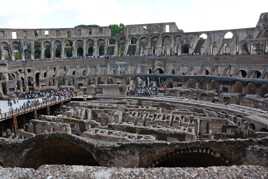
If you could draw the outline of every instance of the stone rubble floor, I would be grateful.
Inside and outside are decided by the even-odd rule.
[[[26,179],[30,178],[39,179],[67,179],[71,178],[78,179],[121,179],[125,178],[132,179],[136,178],[143,179],[155,178],[160,179],[202,179],[227,179],[268,179],[268,168],[260,166],[236,166],[224,167],[226,166],[219,167],[197,168],[150,168],[146,169],[142,168],[109,168],[101,167],[79,166],[53,165],[44,165],[36,170],[32,169],[14,168],[0,168],[0,179]]]

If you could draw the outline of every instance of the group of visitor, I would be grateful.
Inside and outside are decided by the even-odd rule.
[[[32,91],[27,93],[23,93],[17,94],[17,98],[12,100],[8,100],[8,103],[9,113],[14,113],[33,107],[52,101],[61,100],[72,97],[74,93],[74,90],[71,88],[63,88],[59,89],[51,89],[40,91]],[[3,113],[2,115],[1,113],[1,118],[6,118],[8,114],[7,113]],[[25,101],[22,104],[19,100],[20,99]],[[21,103],[17,105],[16,106],[17,103]]]

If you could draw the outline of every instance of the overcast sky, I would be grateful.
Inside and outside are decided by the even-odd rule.
[[[0,0],[0,28],[42,28],[73,27],[82,24],[95,24],[109,26],[107,25],[120,23],[127,24],[155,23],[160,22],[176,22],[178,27],[185,31],[218,30],[222,29],[239,28],[254,27],[258,20],[260,13],[268,10],[268,0],[184,0]]]

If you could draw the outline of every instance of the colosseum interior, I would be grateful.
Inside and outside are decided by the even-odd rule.
[[[185,32],[174,23],[143,24],[120,26],[120,31],[114,31],[112,26],[103,27],[99,26],[82,25],[71,28],[39,29],[0,29],[0,98],[4,101],[8,101],[9,111],[1,109],[0,132],[0,174],[5,178],[41,178],[45,176],[50,179],[55,177],[70,178],[197,178],[268,178],[268,13],[262,13],[256,26],[250,28],[195,32]]]

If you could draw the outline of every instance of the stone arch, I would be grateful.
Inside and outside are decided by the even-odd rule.
[[[172,55],[171,48],[171,37],[170,36],[166,36],[164,37],[163,37],[162,41],[163,53],[161,53],[165,56],[169,56]]]
[[[261,84],[261,87],[257,89],[257,94],[263,97],[264,97],[265,94],[268,94],[268,85],[267,84],[263,84],[262,86]]]
[[[211,48],[211,55],[217,55],[218,53],[217,42],[213,42]]]
[[[204,69],[204,75],[208,76],[209,74],[210,76],[210,71],[208,69]]]
[[[196,80],[192,79],[188,79],[190,80],[187,80],[186,84],[186,88],[196,88]]]
[[[200,55],[204,53],[203,50],[203,46],[205,42],[208,37],[206,33],[202,33],[199,37],[199,38],[195,46],[194,52],[195,54],[199,54]]]
[[[136,54],[136,50],[137,38],[133,37],[130,39],[130,45],[129,45],[127,54],[131,56],[135,55]]]
[[[247,78],[247,72],[244,70],[240,70],[239,72],[239,76],[243,78]]]
[[[105,54],[105,40],[101,39],[99,39],[97,45],[98,43],[98,55],[100,56],[104,56]]]
[[[55,47],[54,52],[56,58],[61,58],[62,52],[62,45],[61,41],[57,40],[56,40],[54,44],[54,49]]]
[[[65,53],[65,57],[69,58],[73,57],[73,42],[70,40],[66,40],[65,43],[65,48],[64,49]]]
[[[262,77],[262,73],[260,71],[256,70],[254,72],[253,70],[252,78],[257,78],[258,79]]]
[[[164,70],[161,68],[157,68],[155,71],[156,74],[164,74]]]
[[[94,40],[90,39],[87,41],[87,56],[93,56],[94,54]]]
[[[208,90],[216,90],[216,92],[219,88],[219,83],[217,81],[213,80],[212,81],[208,83]]]
[[[77,52],[76,50],[77,56],[78,57],[83,57],[84,52],[83,45],[83,41],[81,40],[77,40],[76,43],[76,48]]]
[[[256,94],[257,90],[257,89],[255,84],[250,82],[250,83],[247,84],[246,89],[246,94]]]
[[[17,41],[14,41],[12,44],[12,52],[14,56],[14,59],[17,60],[21,60],[22,58],[22,47],[21,42]]]
[[[39,41],[35,41],[34,44],[34,59],[41,59],[41,53],[42,51],[41,46],[41,42]]]
[[[114,55],[115,51],[116,40],[112,38],[113,39],[109,39],[109,45],[107,49],[107,55],[111,55],[110,56]]]
[[[170,152],[163,155],[152,161],[149,165],[149,167],[163,167],[167,168],[172,167],[200,167],[219,166],[223,166],[230,165],[228,160],[227,160],[219,153],[212,150],[208,148],[197,147],[193,147],[191,148],[177,149],[176,151]]]
[[[32,50],[31,47],[32,46],[31,42],[26,41],[25,40],[23,44],[24,58],[27,60],[31,59]]]
[[[1,42],[1,59],[4,60],[11,60],[11,50],[10,45],[6,42]]]
[[[47,58],[51,58],[51,49],[52,51],[51,47],[52,49],[51,42],[49,41],[45,41],[44,44],[44,57]]]
[[[141,39],[140,37],[140,47],[139,52],[140,50],[140,56],[142,56],[146,55],[146,51],[148,43],[148,39],[146,37],[142,37]]]
[[[231,50],[229,44],[228,43],[224,43],[223,48],[223,54],[226,55],[230,55],[231,54]]]
[[[27,152],[22,162],[20,167],[30,168],[34,168],[36,169],[42,165],[47,164],[55,164],[76,165],[97,166],[99,165],[92,153],[91,150],[83,147],[83,142],[79,145],[76,140],[69,137],[53,136],[48,137],[45,139],[41,136],[39,140],[35,140],[31,147]]]
[[[152,51],[152,55],[157,55],[157,51],[158,39],[159,39],[158,36],[155,36],[151,38],[151,45]]]
[[[234,93],[238,93],[242,94],[243,92],[243,85],[240,81],[236,81],[234,85],[232,86],[232,90]]]
[[[40,85],[40,72],[37,72],[35,75],[35,84],[38,88]]]
[[[184,54],[189,54],[190,50],[190,45],[188,44],[183,44],[181,48],[181,53]]]

